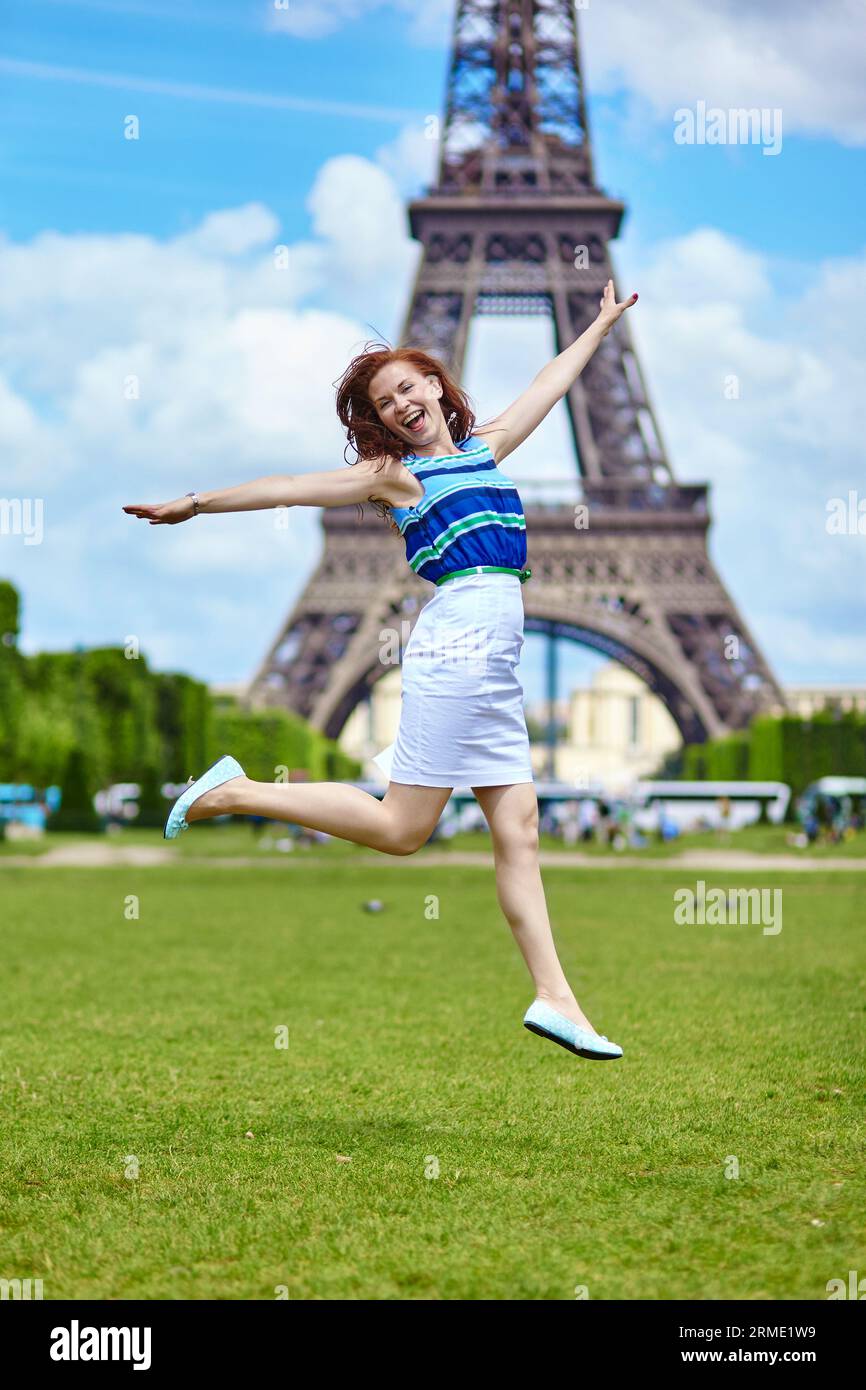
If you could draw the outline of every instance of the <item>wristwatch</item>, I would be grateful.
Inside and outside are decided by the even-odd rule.
[[[199,500],[197,492],[190,492],[184,495],[193,499],[193,514],[194,516],[199,514]]]

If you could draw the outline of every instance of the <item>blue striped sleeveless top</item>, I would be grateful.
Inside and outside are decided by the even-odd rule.
[[[424,497],[411,507],[390,507],[391,515],[405,540],[407,561],[414,572],[436,584],[452,572],[479,565],[493,565],[523,570],[527,556],[525,517],[516,485],[500,471],[488,446],[474,436],[457,445],[458,453],[435,457],[410,456],[402,461],[424,486]]]

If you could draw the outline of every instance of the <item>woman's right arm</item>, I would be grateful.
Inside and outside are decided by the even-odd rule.
[[[334,507],[371,500],[370,494],[376,490],[378,460],[361,460],[357,464],[328,472],[297,475],[271,475],[225,489],[198,493],[198,513],[236,512],[290,506]],[[194,515],[192,498],[184,497],[164,504],[134,504],[122,507],[125,512],[155,524],[176,524],[190,519]]]

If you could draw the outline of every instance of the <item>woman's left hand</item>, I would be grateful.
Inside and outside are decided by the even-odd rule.
[[[613,281],[609,279],[603,293],[597,323],[603,328],[604,336],[625,311],[637,301],[638,293],[634,293],[625,301],[621,303],[616,303]]]

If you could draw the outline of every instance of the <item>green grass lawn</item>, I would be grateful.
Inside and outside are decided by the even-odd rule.
[[[753,853],[787,854],[795,858],[866,858],[866,832],[860,831],[838,845],[816,843],[802,850],[788,843],[798,826],[753,825],[731,833],[712,831],[685,834],[665,844],[652,839],[641,849],[628,847],[623,851],[628,857],[675,858],[688,849],[735,850]],[[239,820],[200,823],[171,843],[172,854],[193,857],[233,855],[286,859],[289,854],[276,848],[276,842],[289,836],[285,826],[273,822],[263,834],[253,832],[250,823]],[[107,835],[82,835],[69,832],[49,832],[37,840],[0,840],[0,858],[42,854],[55,847],[98,841],[114,846],[166,846],[161,830],[127,826]],[[290,853],[299,860],[316,858],[344,860],[371,853],[366,849],[335,838],[320,844],[297,846]],[[436,851],[490,851],[490,839],[486,830],[460,833],[449,839],[442,838],[434,841]],[[543,834],[540,845],[546,851],[576,852],[607,858],[619,857],[609,846],[594,842],[565,846],[561,840]]]
[[[602,1065],[578,1059],[521,1028],[531,989],[484,870],[422,864],[298,866],[289,874],[197,867],[1,871],[6,1001],[0,1022],[0,1276],[43,1278],[45,1298],[273,1299],[282,1285],[293,1299],[572,1299],[579,1285],[594,1299],[824,1299],[828,1280],[866,1269],[863,1097],[866,957],[860,876],[844,873],[706,877],[711,884],[783,887],[784,927],[774,938],[757,926],[675,927],[672,894],[690,881],[676,872],[546,870],[545,880],[563,958],[588,1016],[625,1049],[624,1059]],[[123,915],[129,895],[138,895],[138,920]],[[438,898],[438,920],[424,915],[430,894]],[[378,915],[362,910],[373,896],[386,904]],[[279,1027],[288,1028],[288,1048],[274,1047]]]

